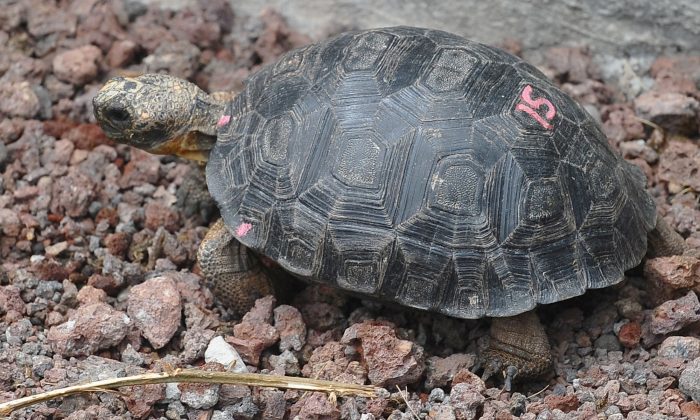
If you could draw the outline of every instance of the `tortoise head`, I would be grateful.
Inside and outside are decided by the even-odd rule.
[[[108,136],[117,142],[133,146],[157,154],[173,154],[196,160],[206,160],[209,151],[215,142],[216,122],[223,113],[224,104],[208,95],[190,82],[171,76],[159,74],[147,74],[134,78],[116,77],[108,81],[93,100],[94,114],[99,124]]]

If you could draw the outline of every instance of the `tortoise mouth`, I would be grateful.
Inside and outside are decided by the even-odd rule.
[[[183,157],[187,159],[203,162],[207,162],[210,151],[213,147],[216,141],[216,137],[204,134],[196,131],[192,131],[166,141],[149,148],[144,149],[150,153],[162,155],[175,155]]]

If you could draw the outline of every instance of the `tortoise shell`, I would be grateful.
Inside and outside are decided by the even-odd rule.
[[[645,253],[647,233],[655,226],[655,205],[645,190],[645,178],[640,170],[613,153],[596,121],[578,104],[552,84],[540,71],[506,52],[441,31],[403,27],[344,33],[332,39],[289,52],[248,79],[245,90],[227,105],[207,167],[207,184],[232,234],[247,247],[278,262],[281,267],[300,278],[323,283],[360,294],[462,318],[515,315],[531,309],[538,303],[552,303],[619,282],[625,270],[638,265]]]

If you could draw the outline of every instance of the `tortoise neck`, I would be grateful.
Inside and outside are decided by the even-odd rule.
[[[195,103],[191,120],[191,129],[210,136],[216,136],[216,129],[219,121],[224,113],[226,102],[213,94],[209,95],[200,90],[195,99]]]

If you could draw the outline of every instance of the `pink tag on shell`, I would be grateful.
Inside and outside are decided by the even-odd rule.
[[[221,127],[229,123],[231,118],[231,116],[229,115],[225,115],[221,116],[217,123],[217,127]]]
[[[252,228],[252,224],[248,223],[242,223],[237,227],[236,232],[236,236],[240,237],[244,237]]]

